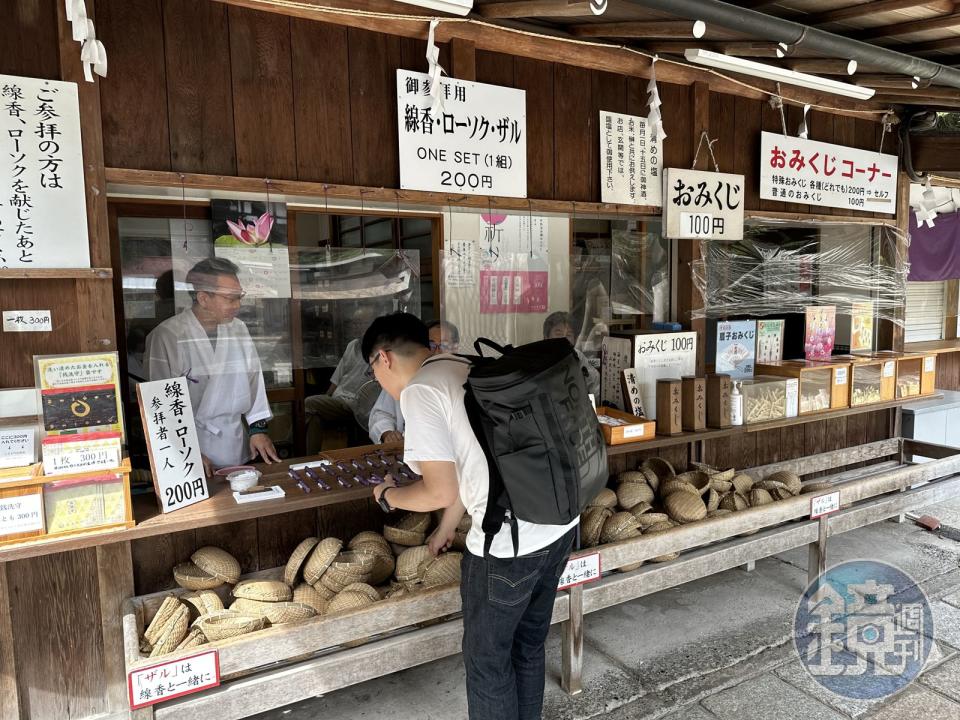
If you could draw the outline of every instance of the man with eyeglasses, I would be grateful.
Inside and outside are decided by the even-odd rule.
[[[375,444],[398,442],[402,442],[405,424],[398,400],[394,399],[387,391],[383,389],[370,413],[368,429],[371,441]],[[447,321],[434,320],[427,325],[430,349],[434,354],[455,353],[459,350],[459,331],[456,325]],[[373,371],[371,367],[368,371],[373,377]]]
[[[186,282],[191,288],[192,306],[161,323],[147,336],[144,360],[149,381],[185,376],[192,403],[204,467],[208,475],[216,468],[240,464],[257,455],[267,463],[281,460],[267,432],[267,423],[272,417],[258,353],[245,324],[237,317],[244,294],[238,278],[238,267],[228,259],[214,257],[200,261],[187,273]]]

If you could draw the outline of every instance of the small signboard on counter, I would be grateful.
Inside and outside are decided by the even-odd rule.
[[[2,314],[2,326],[4,332],[52,332],[52,320],[50,310],[15,310],[9,311],[5,310]]]
[[[625,403],[621,381],[622,371],[632,365],[631,346],[629,339],[608,336],[604,336],[601,340],[601,385],[600,400],[601,404],[606,403],[623,410],[632,411]]]
[[[678,378],[695,373],[697,332],[676,332],[674,333],[660,333],[638,334],[630,336],[633,347],[633,361],[645,416],[651,419],[657,420],[656,381],[662,378]]]
[[[783,336],[785,320],[781,319],[762,319],[757,321],[756,362],[765,363],[778,362],[783,359]]]
[[[670,239],[698,239],[739,240],[743,238],[745,180],[743,175],[668,168],[665,175],[663,207],[663,220],[664,236]]]
[[[558,590],[563,590],[596,581],[601,578],[601,557],[599,551],[588,554],[570,558],[559,580]]]
[[[752,377],[754,372],[756,345],[756,321],[752,320],[742,320],[744,321],[718,322],[716,332],[716,372],[729,375],[735,379],[740,379]]]
[[[869,212],[896,214],[898,163],[898,156],[788,136],[780,133],[761,132],[760,199]]]
[[[209,495],[186,377],[139,383],[137,391],[155,489],[162,512],[166,513],[207,499]]]
[[[128,697],[131,710],[135,710],[186,695],[219,686],[220,682],[219,654],[217,650],[209,651],[134,670],[128,674]]]

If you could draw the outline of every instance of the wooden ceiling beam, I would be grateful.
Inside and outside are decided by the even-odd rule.
[[[517,0],[515,1],[495,2],[476,5],[474,10],[482,17],[492,19],[509,19],[555,17],[577,17],[592,16],[589,0],[580,1],[576,0]]]
[[[850,61],[845,59],[821,58],[787,58],[781,63],[786,67],[794,71],[818,74],[837,75],[841,75],[849,77],[848,66]]]
[[[690,20],[596,23],[587,23],[568,26],[567,30],[578,37],[613,38],[690,39],[695,40],[693,33],[695,22]],[[743,33],[716,27],[707,26],[706,34],[702,39],[727,39],[743,37]]]
[[[889,38],[914,33],[948,29],[960,27],[960,12],[890,25],[880,26],[857,32],[851,36],[859,40],[866,41]]]
[[[960,50],[960,35],[951,37],[906,45],[900,45],[896,46],[896,50],[901,53],[914,55],[942,51],[951,51]],[[935,57],[927,59],[932,61],[941,62]]]
[[[847,21],[878,14],[921,7],[938,10],[942,12],[952,12],[954,5],[954,0],[873,0],[848,6],[811,14],[802,17],[802,23],[811,26],[818,26],[830,23]]]

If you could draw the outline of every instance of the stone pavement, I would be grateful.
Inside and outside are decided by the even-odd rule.
[[[555,627],[548,641],[548,671],[544,718],[563,720],[845,720],[897,720],[904,717],[923,717],[932,720],[960,720],[960,544],[906,523],[889,521],[831,538],[827,565],[850,559],[878,559],[898,566],[918,582],[928,595],[935,618],[935,647],[921,677],[901,693],[882,701],[855,701],[834,695],[812,680],[803,667],[792,645],[792,616],[806,583],[807,549],[801,548],[758,562],[754,570],[735,569],[585,616],[584,693],[570,698],[559,688],[560,638]],[[466,709],[462,659],[455,656],[257,716],[261,720],[414,720],[466,720]],[[944,523],[960,526],[959,500],[922,510],[941,518]]]

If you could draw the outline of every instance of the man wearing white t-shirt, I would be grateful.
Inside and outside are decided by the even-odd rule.
[[[400,488],[390,479],[373,489],[375,498],[386,510],[396,508],[424,512],[445,508],[444,519],[429,543],[434,551],[447,546],[464,511],[473,518],[461,569],[461,591],[464,619],[463,647],[470,720],[532,720],[541,718],[545,670],[544,643],[549,627],[558,581],[572,546],[577,520],[563,526],[540,525],[519,521],[519,550],[514,557],[509,523],[494,537],[489,556],[484,557],[483,516],[486,508],[489,479],[487,461],[471,427],[464,405],[464,386],[471,364],[450,355],[432,355],[426,326],[412,314],[400,313],[377,318],[363,336],[362,351],[381,386],[393,397],[399,399],[406,422],[404,460],[423,480]]]

